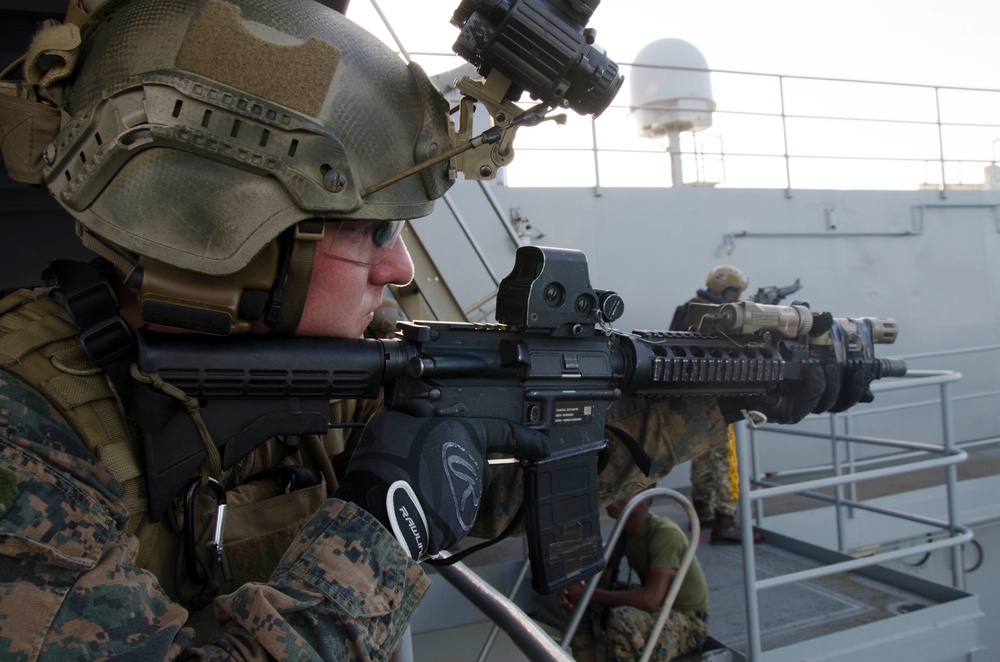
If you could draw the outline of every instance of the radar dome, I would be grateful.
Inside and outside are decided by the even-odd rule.
[[[652,42],[639,51],[634,61],[635,65],[631,75],[631,97],[630,114],[641,136],[657,138],[679,131],[699,131],[712,126],[712,113],[716,106],[712,96],[710,79],[706,60],[694,46],[682,40],[670,38]]]

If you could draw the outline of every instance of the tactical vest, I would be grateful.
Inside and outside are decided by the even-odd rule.
[[[88,359],[77,339],[79,331],[69,314],[59,303],[51,298],[52,288],[41,288],[34,290],[22,289],[0,300],[0,366],[36,388],[60,411],[77,434],[119,481],[124,491],[124,503],[130,515],[128,529],[134,533],[141,527],[145,510],[145,490],[138,432],[125,415],[102,370]]]
[[[148,517],[140,431],[130,420],[101,369],[88,359],[77,338],[80,332],[67,311],[53,296],[53,288],[20,290],[0,300],[0,366],[41,392],[121,484],[129,517],[127,529],[139,538],[139,553],[135,564],[154,573],[169,596],[184,603],[197,589],[177,570],[181,539],[168,516],[155,523]],[[265,582],[302,525],[337,488],[337,480],[361,434],[359,428],[348,434],[337,428],[322,436],[306,435],[294,447],[275,439],[262,446],[229,472],[234,487],[225,491],[228,502],[219,593],[228,592],[249,581]],[[194,509],[199,549],[211,538],[216,506],[211,493],[198,493]],[[331,403],[331,421],[364,423],[380,402],[336,401]],[[307,467],[316,481],[302,489],[291,489],[280,470]],[[189,624],[197,628],[201,640],[216,627],[211,608],[194,610]]]

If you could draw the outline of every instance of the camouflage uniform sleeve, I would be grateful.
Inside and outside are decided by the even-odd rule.
[[[237,591],[216,601],[216,614],[224,628],[211,640],[223,649],[251,657],[263,657],[267,659],[368,660],[388,659],[397,645],[429,582],[417,563],[412,562],[392,536],[370,514],[355,505],[331,498],[301,531],[267,585],[245,585]]]
[[[624,444],[616,440],[613,432],[609,435],[610,461],[599,477],[599,496],[602,505],[631,495],[663,478],[676,466],[702,454],[714,446],[727,444],[728,438],[727,428],[718,407],[717,400],[711,397],[699,398],[694,397],[670,398],[658,400],[621,397],[608,408],[606,423],[610,427],[620,429],[635,439],[652,460],[650,476],[646,477],[639,469]]]
[[[35,391],[0,373],[0,594],[0,660],[128,658],[133,659],[297,659],[379,660],[390,656],[429,582],[417,564],[413,563],[383,527],[355,505],[329,499],[306,525],[267,584],[247,584],[216,601],[215,608],[222,627],[202,647],[192,647],[193,631],[185,626],[187,612],[167,597],[152,574],[134,565],[139,543],[133,535],[121,530],[127,517],[117,482],[74,438],[67,425]]]

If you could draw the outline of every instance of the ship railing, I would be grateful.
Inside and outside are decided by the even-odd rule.
[[[962,378],[957,371],[909,370],[905,378],[884,381],[871,386],[875,393],[932,386],[939,386],[943,440],[941,444],[871,437],[840,432],[837,421],[851,413],[830,415],[830,433],[822,434],[790,427],[765,426],[767,432],[830,440],[833,476],[779,486],[761,476],[753,430],[737,425],[737,449],[740,465],[751,469],[740,473],[740,502],[749,647],[748,652],[750,661],[760,660],[762,655],[758,597],[759,591],[780,586],[853,571],[894,560],[944,549],[950,549],[953,586],[964,589],[964,570],[961,558],[961,546],[973,538],[972,530],[958,522],[955,495],[957,484],[957,464],[967,459],[967,453],[956,445],[955,439],[950,386]],[[843,551],[845,521],[849,509],[859,509],[941,530],[946,537],[801,571],[757,580],[752,526],[761,524],[763,499],[795,494],[833,503],[836,507],[838,547]],[[485,660],[500,629],[504,630],[519,649],[531,660],[572,660],[566,649],[581,618],[576,614],[564,633],[561,644],[518,607],[512,599],[527,575],[528,563],[524,564],[509,596],[505,596],[462,563],[437,568],[439,573],[494,623],[478,659]],[[849,486],[852,495],[858,482],[902,475],[935,467],[944,467],[946,471],[945,487],[948,519],[942,520],[861,502],[844,494],[844,488]],[[896,466],[890,466],[857,472],[841,459],[840,446],[855,444],[887,447],[903,453],[928,457]],[[687,509],[693,528],[698,521],[687,498],[667,488],[656,488],[647,493],[652,496],[663,494],[674,499]],[[616,524],[606,549],[612,550],[633,503],[631,502]],[[674,597],[668,594],[659,618],[666,619]],[[581,603],[585,605],[595,587],[596,578],[588,588]],[[817,491],[834,487],[834,497]],[[684,557],[694,556],[696,542]],[[695,529],[691,539],[697,541],[699,535]]]
[[[690,501],[678,492],[668,488],[657,487],[643,491],[631,499],[619,515],[610,537],[605,546],[605,560],[610,563],[617,543],[623,532],[630,514],[634,508],[647,499],[659,496],[666,496],[678,502],[686,510],[691,528],[689,542],[675,576],[672,580],[659,610],[654,625],[647,634],[643,652],[638,662],[647,662],[655,649],[661,633],[695,555],[700,537],[700,523],[696,512]],[[590,578],[587,587],[575,609],[571,618],[563,633],[561,647],[565,650],[569,648],[577,628],[585,614],[590,601],[601,579],[601,573]]]
[[[603,186],[668,186],[674,180],[670,174],[653,181],[653,173],[669,173],[672,167],[685,168],[680,178],[687,186],[718,186],[748,188],[783,188],[790,198],[794,189],[936,190],[943,200],[950,190],[995,188],[1000,183],[990,169],[997,168],[996,145],[1000,124],[981,108],[994,108],[1000,100],[1000,90],[853,79],[798,76],[755,72],[622,63],[628,80],[630,68],[659,69],[684,75],[705,74],[720,91],[710,113],[700,98],[687,110],[683,100],[672,100],[661,109],[668,113],[711,116],[704,127],[682,130],[677,146],[637,136],[630,127],[633,108],[619,98],[598,118],[569,117],[569,122],[591,122],[589,146],[583,128],[574,131],[575,143],[569,146],[549,127],[519,136],[518,151],[546,161],[547,166],[507,172],[510,185],[593,185],[597,196]],[[584,152],[593,154],[593,172],[590,181],[575,167],[575,183],[552,184],[539,182],[537,173],[564,171],[568,159],[579,165]],[[626,167],[625,163],[642,160],[643,168]],[[646,104],[645,110],[658,110],[654,104]]]
[[[573,658],[568,652],[573,638],[601,578],[601,572],[591,577],[563,632],[559,643],[514,603],[513,599],[527,575],[530,565],[526,559],[508,597],[504,595],[479,577],[476,573],[460,562],[436,567],[437,572],[490,619],[493,624],[478,658],[479,662],[486,660],[501,628],[509,635],[513,643],[532,661],[572,662]],[[605,560],[609,562],[631,512],[644,500],[662,496],[674,500],[684,508],[691,523],[690,541],[657,615],[657,619],[647,635],[646,645],[638,662],[645,662],[650,659],[689,568],[695,556],[700,535],[700,527],[697,515],[690,501],[683,495],[670,488],[656,487],[643,491],[627,503],[618,517],[604,548]],[[444,558],[450,555],[446,552],[442,552]]]
[[[829,414],[830,432],[826,434],[790,427],[764,426],[768,433],[830,440],[833,476],[781,485],[765,478],[760,469],[759,444],[755,443],[755,430],[748,426],[737,426],[737,453],[741,467],[750,467],[740,475],[740,509],[743,540],[744,574],[750,661],[759,660],[762,652],[758,599],[759,591],[836,574],[840,574],[914,555],[944,549],[950,549],[953,586],[962,590],[965,582],[961,546],[973,538],[972,530],[959,523],[955,496],[957,484],[957,464],[967,459],[967,453],[956,445],[950,386],[962,378],[956,371],[910,370],[905,378],[881,382],[871,386],[874,392],[896,391],[937,385],[940,390],[942,443],[938,444],[855,435],[840,431],[838,420],[847,414]],[[844,551],[844,532],[849,509],[859,509],[941,530],[946,537],[797,572],[757,580],[752,528],[763,521],[763,500],[793,494],[834,503],[839,551]],[[853,496],[857,482],[884,479],[936,467],[945,467],[945,484],[947,521],[865,503],[844,494],[844,488],[849,487]],[[903,464],[856,472],[852,464],[842,459],[841,448],[857,444],[886,447],[926,457]],[[833,497],[818,491],[834,487]]]

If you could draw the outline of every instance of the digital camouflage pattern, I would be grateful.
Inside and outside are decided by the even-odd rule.
[[[645,647],[647,635],[655,624],[656,614],[632,607],[620,606],[608,610],[608,618],[604,633],[605,659],[609,662],[633,662],[641,657]],[[678,656],[697,651],[707,639],[708,630],[706,622],[692,612],[677,610],[673,610],[667,619],[650,660],[666,662]]]
[[[599,475],[598,496],[602,506],[629,496],[655,483],[669,473],[672,468],[705,453],[712,448],[726,443],[726,426],[714,398],[672,398],[660,400],[623,397],[612,403],[607,412],[607,424],[623,430],[639,443],[653,461],[649,477],[643,474],[625,445],[616,440],[616,434],[609,434],[609,461]],[[497,536],[510,521],[523,501],[523,484],[521,470],[511,465],[492,466],[490,484],[471,535],[488,538]]]
[[[724,445],[714,445],[708,451],[692,460],[691,467],[691,499],[706,504],[711,512],[732,517],[736,515],[737,504],[733,494],[731,474],[735,467],[731,462],[728,442]]]
[[[314,487],[276,496],[273,481],[243,483],[230,490],[224,552],[227,576],[220,579],[221,593],[232,593],[192,616],[169,597],[191,588],[173,586],[178,541],[165,520],[138,528],[139,539],[126,532],[129,520],[120,486],[106,464],[99,463],[78,436],[45,397],[14,376],[0,371],[0,445],[5,461],[0,470],[0,578],[0,659],[84,657],[112,654],[118,644],[130,655],[169,658],[179,655],[298,658],[318,654],[336,659],[380,659],[390,655],[427,581],[380,526],[352,505],[324,501],[335,489],[361,431],[331,430],[326,436],[305,435],[296,449],[270,441],[237,467],[237,483],[259,471],[281,464],[309,465],[321,482]],[[715,430],[723,428],[714,400],[686,398],[665,402],[621,400],[608,411],[608,421],[640,440],[653,460],[652,476],[644,477],[623,445],[612,442],[608,466],[600,476],[601,503],[608,503],[651,483],[705,447]],[[496,478],[476,525],[498,533],[523,500],[519,472]],[[36,319],[17,308],[4,313],[0,327],[3,347],[37,347],[41,339],[15,331],[11,317]],[[336,401],[331,404],[331,421],[364,422],[381,401]],[[209,535],[214,503],[199,504],[195,510],[206,515],[202,537]],[[324,531],[322,540],[309,541],[313,529]],[[39,610],[21,608],[28,605],[46,605]],[[19,606],[4,614],[4,604]],[[287,559],[296,558],[293,573]]]
[[[5,660],[84,659],[124,656],[133,659],[296,659],[381,660],[390,657],[429,582],[418,565],[411,561],[385,529],[361,508],[336,500],[327,500],[296,537],[267,583],[249,583],[216,601],[215,608],[221,627],[204,646],[193,647],[194,631],[185,626],[187,612],[167,597],[152,574],[136,566],[137,539],[123,529],[127,516],[118,482],[90,454],[41,395],[10,375],[0,372],[0,599],[0,658]]]
[[[641,657],[648,637],[659,615],[659,609],[653,612],[626,605],[608,606],[591,603],[571,642],[573,653],[578,660],[594,659],[596,650],[603,650],[607,662],[631,662]],[[708,588],[703,573],[696,557],[688,571],[650,659],[664,662],[699,649],[707,638],[706,612],[695,612],[708,609]],[[653,567],[678,569],[688,545],[688,538],[670,518],[650,514],[643,529],[634,535],[627,535],[624,550],[626,562],[644,582]],[[639,584],[611,580],[615,569],[609,569],[601,579],[601,587],[611,591],[622,591],[642,588]],[[564,621],[568,621],[573,612],[564,602],[560,606]]]
[[[633,662],[641,657],[645,647],[647,636],[655,624],[658,614],[627,606],[606,607],[599,605],[591,605],[579,624],[571,642],[572,655],[578,660],[588,660],[597,659],[596,652],[603,649],[606,662]],[[650,659],[664,662],[699,649],[707,639],[708,629],[706,621],[694,612],[674,609],[666,620],[657,645]],[[610,590],[625,590],[639,588],[636,584],[613,582]],[[572,609],[561,603],[560,611],[564,624],[572,617]]]
[[[658,400],[623,397],[613,403],[608,411],[607,423],[624,431],[637,440],[652,460],[652,468],[649,477],[644,476],[623,444],[615,442],[611,434],[611,458],[607,467],[600,477],[599,495],[602,505],[627,497],[663,478],[676,466],[692,459],[725,442],[726,426],[715,398],[687,397]]]
[[[705,505],[707,514],[715,513],[733,517],[738,509],[731,476],[736,476],[735,485],[738,490],[738,470],[735,457],[735,449],[730,453],[727,448],[727,443],[734,443],[734,434],[730,427],[702,454],[691,457],[690,478],[692,487],[691,496],[692,500]],[[741,292],[745,289],[748,283],[745,276],[738,269],[725,265],[720,265],[710,273],[707,281],[710,286],[714,278],[720,286],[718,291],[698,290],[697,295],[677,308],[671,324],[671,330],[687,330],[687,307],[692,303],[726,303],[720,296],[728,278],[733,277],[742,284]]]

